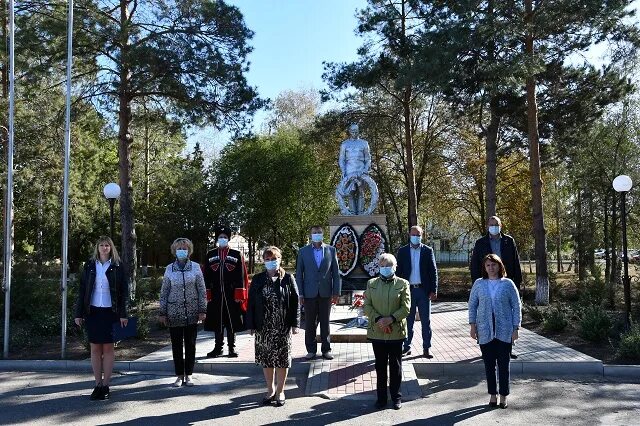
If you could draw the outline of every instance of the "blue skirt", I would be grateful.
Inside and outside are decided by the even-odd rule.
[[[113,312],[111,307],[104,308],[100,307],[90,306],[90,312],[85,321],[85,324],[89,342],[96,344],[103,344],[114,343],[113,332],[113,323],[117,321],[116,314]]]

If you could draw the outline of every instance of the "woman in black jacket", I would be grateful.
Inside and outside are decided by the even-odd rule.
[[[109,385],[115,358],[114,350],[113,325],[119,321],[121,327],[126,327],[128,321],[127,316],[128,282],[126,275],[126,269],[120,260],[116,249],[111,238],[103,236],[97,241],[93,255],[85,265],[81,277],[75,312],[75,323],[79,326],[85,325],[91,349],[91,362],[95,380],[95,387],[90,397],[91,400],[102,400],[110,398]]]
[[[250,286],[248,308],[246,321],[252,335],[255,331],[255,349],[256,363],[262,365],[267,387],[267,395],[263,398],[262,403],[268,405],[275,400],[277,406],[282,406],[286,403],[283,391],[288,371],[291,366],[291,334],[297,334],[297,329],[299,325],[299,312],[297,287],[293,276],[285,271],[280,265],[282,256],[280,250],[276,247],[271,246],[266,248],[263,253],[266,271],[255,275]],[[276,384],[274,389],[274,375]]]

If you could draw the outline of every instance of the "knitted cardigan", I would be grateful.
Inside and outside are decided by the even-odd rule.
[[[495,302],[492,303],[489,287],[491,285],[490,280],[481,278],[475,281],[472,287],[468,305],[469,323],[477,325],[478,344],[487,344],[495,338],[506,343],[511,343],[512,334],[515,329],[519,328],[521,320],[521,302],[515,284],[509,278],[501,278],[497,290]],[[495,316],[495,330],[493,322],[493,316]]]

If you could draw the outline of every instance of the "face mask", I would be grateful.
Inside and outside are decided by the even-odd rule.
[[[488,230],[491,235],[498,235],[500,232],[500,226],[490,226],[489,225]]]
[[[226,247],[228,243],[228,239],[226,238],[219,238],[217,241],[219,247]]]
[[[395,268],[392,266],[381,266],[380,269],[380,274],[385,277],[389,277],[393,275],[395,271]]]
[[[417,235],[412,235],[411,234],[410,239],[411,244],[416,245],[420,244],[421,240],[421,236]]]
[[[323,240],[323,233],[313,233],[312,232],[311,237],[312,242],[316,242],[316,243],[324,241]]]
[[[177,249],[176,252],[176,256],[178,260],[184,260],[188,258],[188,250],[184,249]]]
[[[265,265],[266,269],[272,271],[278,269],[279,265],[279,260],[275,259],[276,260],[266,261],[265,260]]]

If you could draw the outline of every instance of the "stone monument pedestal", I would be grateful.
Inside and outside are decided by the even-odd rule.
[[[387,226],[386,215],[382,214],[372,214],[370,215],[337,215],[329,217],[329,222],[330,234],[332,237],[339,228],[346,223],[350,225],[360,237],[365,230],[369,225],[374,224],[378,226],[388,241],[388,230]],[[362,291],[366,289],[366,283],[371,278],[362,268],[359,264],[352,272],[345,277],[342,277],[342,288],[343,294],[348,294],[348,301],[343,301],[349,304],[351,303],[351,292],[358,290]]]

